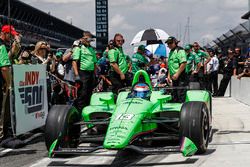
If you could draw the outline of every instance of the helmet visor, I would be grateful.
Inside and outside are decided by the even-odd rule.
[[[136,97],[145,99],[145,98],[149,97],[150,91],[134,91],[134,96]]]

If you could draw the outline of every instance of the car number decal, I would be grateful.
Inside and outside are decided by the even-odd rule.
[[[134,116],[134,114],[119,114],[116,118],[116,120],[131,120]]]

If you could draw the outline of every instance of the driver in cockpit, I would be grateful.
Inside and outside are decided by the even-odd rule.
[[[151,91],[149,87],[146,83],[138,83],[133,86],[135,87],[133,87],[131,92],[128,96],[128,98],[141,98],[146,100],[150,100],[151,92]]]

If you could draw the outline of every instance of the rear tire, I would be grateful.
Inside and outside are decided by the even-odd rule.
[[[60,132],[61,134],[61,138],[60,136],[59,144],[61,147],[68,148],[76,148],[79,142],[80,134],[80,125],[75,125],[73,124],[79,121],[80,121],[80,116],[77,110],[73,107],[69,105],[54,105],[50,110],[46,121],[45,130],[45,143],[48,151],[53,142],[57,139],[58,139]]]
[[[180,126],[180,134],[181,138],[183,137],[187,137],[192,141],[193,141],[196,146],[198,149],[197,153],[200,154],[206,152],[209,140],[209,119],[208,110],[205,103],[203,102],[194,101],[192,102],[187,102],[183,104],[181,109]]]

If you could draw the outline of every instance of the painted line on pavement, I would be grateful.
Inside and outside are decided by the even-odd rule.
[[[243,144],[244,145],[245,144],[249,145],[247,144],[250,144],[250,141],[241,141],[237,142],[223,142],[211,143],[208,145],[230,145]]]
[[[29,167],[34,167],[43,166],[47,166],[50,162],[51,161],[50,158],[45,158],[41,159],[36,161],[37,162],[31,163],[33,164]]]
[[[1,157],[12,151],[14,149],[4,149],[4,150],[0,152],[0,157]]]

